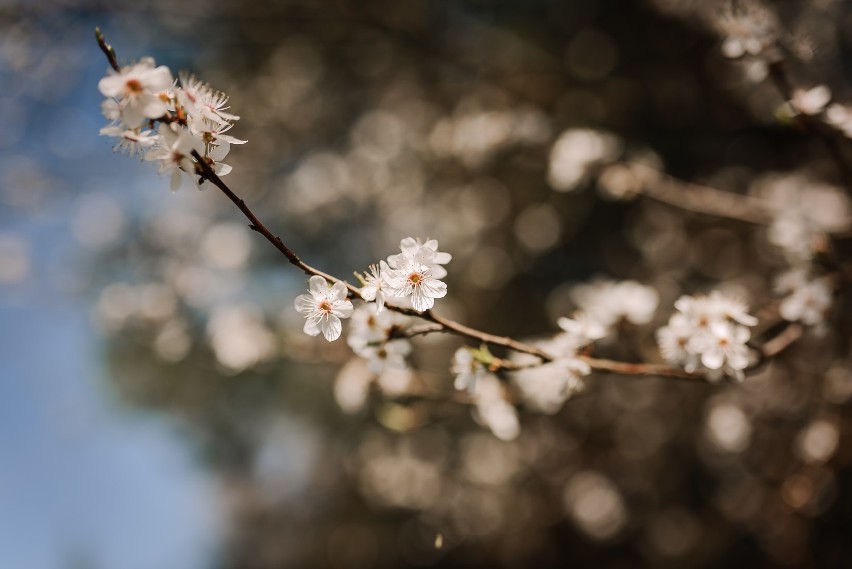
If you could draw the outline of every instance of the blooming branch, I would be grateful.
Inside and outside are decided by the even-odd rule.
[[[437,299],[447,296],[446,267],[453,257],[439,250],[437,240],[402,239],[399,252],[371,267],[368,276],[357,275],[363,286],[358,287],[306,263],[221,179],[231,168],[221,162],[231,145],[246,142],[225,134],[239,117],[226,111],[227,97],[188,75],[180,75],[180,86],[172,83],[171,72],[147,59],[126,68],[119,66],[113,49],[97,29],[96,38],[112,69],[99,86],[108,98],[103,111],[113,123],[101,133],[120,137],[130,150],[150,146],[145,159],[159,162],[161,172],[170,174],[172,190],[177,189],[184,175],[194,179],[199,188],[214,185],[243,213],[251,229],[264,237],[293,265],[310,277],[309,292],[295,299],[295,309],[306,318],[304,332],[313,336],[321,334],[330,342],[342,336],[342,319],[352,318],[353,326],[347,342],[357,354],[368,359],[373,373],[402,366],[411,349],[407,339],[435,333],[450,333],[482,344],[479,350],[462,349],[455,354],[453,366],[457,387],[471,393],[479,415],[500,438],[511,438],[519,428],[514,408],[508,404],[500,383],[511,379],[530,406],[551,413],[553,400],[560,403],[585,386],[583,378],[594,371],[627,376],[654,376],[695,381],[715,381],[726,375],[742,380],[745,372],[785,349],[803,333],[802,325],[792,323],[754,352],[749,327],[758,324],[745,305],[716,293],[703,297],[682,297],[675,305],[678,311],[657,335],[666,364],[617,361],[592,356],[593,345],[624,320],[640,326],[652,320],[660,298],[653,289],[632,281],[599,283],[587,287],[577,302],[582,311],[558,320],[563,332],[546,341],[528,342],[485,332],[432,312]],[[758,198],[739,196],[680,181],[653,170],[653,181],[641,191],[649,197],[692,211],[761,224],[773,224],[775,217],[769,205]],[[796,289],[781,316],[813,324],[826,306],[822,295],[814,308],[814,287],[806,283]],[[503,348],[510,353],[505,359],[489,353],[487,346]],[[405,317],[417,318],[428,323],[410,327]],[[539,392],[555,394],[548,401],[536,400]],[[366,304],[355,309],[351,300],[364,300]],[[562,137],[563,147],[576,137]]]

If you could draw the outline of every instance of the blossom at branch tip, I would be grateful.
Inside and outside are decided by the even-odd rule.
[[[153,58],[143,58],[140,62],[110,73],[99,82],[99,89],[107,98],[101,105],[102,114],[112,123],[101,129],[100,134],[119,138],[115,148],[131,155],[147,151],[145,159],[160,162],[160,173],[171,172],[171,190],[179,189],[183,172],[191,176],[199,189],[205,189],[209,181],[198,175],[191,157],[193,151],[197,152],[217,176],[225,176],[232,170],[231,166],[222,162],[227,155],[232,144],[243,144],[247,142],[227,134],[239,116],[226,112],[228,97],[188,74],[180,74],[180,84],[174,82],[170,71],[166,66],[155,67]]]
[[[153,58],[143,58],[140,62],[123,67],[119,72],[111,71],[99,81],[98,88],[104,96],[114,98],[117,102],[121,122],[128,128],[133,129],[142,126],[146,119],[156,119],[164,116],[168,112],[167,98],[160,95],[171,88],[173,80],[170,70],[165,66],[156,67]]]
[[[335,340],[342,334],[342,325],[341,320],[350,317],[353,311],[353,305],[347,298],[347,288],[341,281],[330,285],[325,278],[315,275],[309,279],[309,293],[300,295],[295,300],[295,309],[307,319],[303,329],[305,333],[312,336],[322,333],[326,340],[330,342]]]

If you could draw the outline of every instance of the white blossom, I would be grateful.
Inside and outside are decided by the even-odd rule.
[[[305,333],[312,336],[322,333],[326,340],[333,341],[339,337],[342,331],[341,319],[349,318],[353,311],[353,305],[347,298],[347,288],[342,282],[338,282],[333,285],[329,285],[325,278],[315,275],[309,279],[309,293],[298,296],[295,300],[295,309],[307,319],[303,329]]]
[[[827,278],[809,278],[807,269],[795,268],[779,276],[775,284],[775,291],[786,295],[779,307],[780,316],[788,321],[794,322],[798,321],[810,326],[817,326],[824,323],[826,314],[832,303],[832,286]]]
[[[715,291],[705,296],[683,296],[675,302],[676,313],[669,320],[668,324],[657,331],[657,340],[661,353],[666,361],[673,365],[679,366],[690,372],[706,374],[710,380],[717,380],[726,374],[742,381],[744,376],[743,371],[750,363],[752,355],[747,343],[751,336],[749,327],[757,324],[757,319],[748,313],[748,308],[744,302]]]
[[[503,393],[503,386],[498,378],[489,373],[478,379],[478,387],[474,394],[475,404],[475,413],[480,422],[487,426],[497,438],[507,441],[516,439],[520,432],[520,425],[515,407],[505,400]]]
[[[808,115],[816,115],[825,110],[832,97],[831,91],[826,85],[818,85],[810,89],[795,89],[793,93],[791,104],[793,108],[794,112],[799,112]]]
[[[823,119],[826,123],[839,130],[848,138],[852,138],[852,108],[835,102],[827,107]]]
[[[176,91],[178,101],[185,109],[187,114],[213,122],[225,125],[232,121],[238,120],[239,116],[226,112],[229,97],[225,94],[215,90],[206,83],[186,73],[180,73],[181,89]]]
[[[582,311],[578,311],[574,313],[573,318],[560,317],[556,323],[569,335],[577,339],[580,346],[585,345],[606,336],[607,332],[607,327],[599,321]]]
[[[370,371],[375,374],[382,374],[387,368],[401,370],[407,369],[406,357],[410,354],[412,348],[410,342],[405,339],[394,339],[372,344],[368,344],[359,349],[356,353],[367,360]]]
[[[570,291],[571,298],[584,314],[583,318],[589,320],[597,322],[606,329],[616,325],[622,318],[634,324],[647,324],[653,317],[659,302],[659,296],[655,289],[632,280],[620,281],[603,280],[575,286]],[[590,324],[586,323],[587,332],[593,332],[601,337],[600,332],[594,331],[590,328]]]
[[[524,352],[511,355],[512,362],[520,366],[530,365],[511,373],[511,379],[518,389],[526,405],[535,410],[549,414],[557,412],[566,400],[586,387],[583,377],[592,372],[588,363],[578,357],[576,351],[581,346],[576,343],[576,338],[564,334],[552,339],[541,341],[534,341],[530,343],[556,358],[547,364],[539,365],[540,359]]]
[[[829,234],[848,230],[852,225],[852,207],[848,198],[840,188],[811,180],[803,176],[786,174],[766,177],[754,184],[754,194],[768,201],[773,211],[773,220],[768,230],[768,239],[781,249],[789,260],[795,263],[808,262],[814,254],[822,249]]]
[[[469,348],[463,347],[457,350],[452,358],[451,372],[455,374],[454,387],[460,391],[474,392],[478,381],[483,377],[489,373],[483,364],[477,360]]]
[[[621,151],[621,141],[613,135],[598,131],[587,129],[571,129],[562,133],[555,143],[550,154],[548,174],[548,182],[553,189],[564,192],[573,190],[586,175],[590,168],[602,162],[615,159]]]
[[[159,137],[156,145],[145,155],[145,160],[152,161],[159,161],[159,170],[161,174],[169,173],[171,177],[170,187],[172,191],[177,191],[181,184],[183,173],[193,176],[195,172],[194,160],[191,155],[192,150],[199,150],[199,143],[185,128],[178,128],[177,133],[170,125],[162,124],[159,129]]]
[[[155,67],[154,59],[144,58],[138,63],[126,66],[117,72],[112,71],[99,81],[98,88],[104,96],[113,98],[117,101],[120,119],[125,126],[132,129],[140,127],[146,119],[156,119],[164,116],[168,110],[168,105],[161,93],[170,89],[173,81],[171,73],[166,66]]]
[[[151,130],[129,129],[125,128],[119,125],[111,125],[100,129],[100,135],[117,137],[119,140],[114,148],[115,150],[125,152],[130,155],[133,155],[141,153],[155,145],[158,139],[158,135]]]
[[[398,268],[389,270],[386,280],[387,287],[392,295],[401,298],[409,298],[414,309],[421,312],[432,308],[436,298],[443,298],[447,292],[446,284],[432,276],[432,271],[429,265],[422,264],[414,258],[404,255],[395,262]]]
[[[775,40],[776,30],[777,25],[773,13],[756,3],[752,2],[745,4],[739,4],[736,13],[730,12],[722,13],[716,21],[725,38],[721,47],[722,54],[727,58],[736,59],[747,55],[756,56],[763,54],[771,47]]]
[[[443,279],[447,274],[447,270],[442,266],[452,261],[452,256],[448,253],[438,251],[438,244],[437,240],[427,240],[424,244],[418,239],[408,237],[401,240],[400,245],[401,254],[389,256],[388,261],[389,266],[394,269],[399,269],[404,264],[406,259],[413,259],[420,264],[428,266],[431,270],[431,276],[437,279]]]
[[[384,308],[385,300],[384,285],[385,287],[385,276],[390,274],[390,269],[385,261],[380,261],[378,266],[374,264],[369,267],[370,273],[365,276],[365,283],[361,289],[361,298],[367,302],[371,302],[375,301],[377,312],[381,312]]]
[[[379,311],[376,304],[364,304],[355,309],[352,315],[351,324],[347,338],[347,343],[357,355],[368,360],[370,369],[374,373],[380,373],[387,367],[402,369],[406,368],[405,357],[410,353],[411,347],[408,341],[400,338],[392,339],[393,330],[402,329],[408,324],[408,318],[395,312],[387,311]]]

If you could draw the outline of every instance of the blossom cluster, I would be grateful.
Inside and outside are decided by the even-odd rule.
[[[683,296],[675,302],[676,313],[670,318],[667,325],[658,330],[657,339],[662,355],[670,364],[682,367],[688,372],[705,374],[710,380],[718,380],[727,375],[739,380],[744,379],[744,370],[751,363],[752,353],[747,344],[751,336],[749,328],[758,324],[758,319],[748,313],[747,306],[741,301],[715,291],[706,296]]]
[[[531,341],[530,344],[552,357],[552,361],[542,364],[537,356],[520,352],[512,354],[511,363],[514,370],[509,373],[509,381],[528,409],[549,414],[556,413],[567,399],[586,388],[583,377],[591,373],[591,366],[578,355],[579,350],[601,337],[604,329],[597,323],[580,316],[584,321],[561,317],[559,324],[563,331],[548,340]],[[466,391],[474,400],[474,416],[498,438],[510,441],[518,436],[520,428],[516,407],[506,400],[504,385],[491,368],[493,357],[485,347],[478,349],[462,347],[455,352],[450,370],[455,376],[455,389]]]
[[[227,156],[231,144],[242,144],[247,142],[226,134],[240,117],[227,112],[229,97],[190,75],[181,73],[177,83],[168,67],[155,65],[154,59],[144,58],[138,62],[110,72],[98,82],[99,91],[107,98],[102,104],[102,112],[111,124],[101,129],[100,134],[119,138],[116,149],[133,154],[144,154],[145,160],[158,162],[160,174],[169,174],[172,192],[180,188],[183,177],[188,176],[203,190],[204,184],[196,169],[194,153],[202,157],[218,176],[225,176],[232,168],[221,161]]]
[[[400,253],[390,256],[384,261],[370,267],[370,274],[363,278],[364,284],[361,294],[363,301],[376,302],[379,312],[383,309],[385,303],[389,298],[398,299],[406,299],[414,309],[421,312],[433,308],[435,299],[444,297],[447,292],[446,284],[440,280],[448,274],[444,267],[453,257],[448,253],[438,251],[438,241],[429,239],[424,243],[417,239],[409,237],[400,241]]]
[[[397,317],[384,315],[385,302],[409,302],[414,309],[421,312],[432,308],[436,299],[446,296],[447,286],[441,280],[447,273],[443,266],[451,260],[451,254],[438,251],[438,241],[429,239],[424,243],[410,236],[400,242],[400,252],[370,267],[370,272],[365,276],[357,275],[364,285],[360,292],[362,300],[371,303],[370,308],[357,312],[358,320],[349,341],[350,346],[358,353],[371,361],[388,360],[392,363],[400,364],[410,349],[406,343],[390,342],[390,330],[400,324]],[[341,319],[349,318],[353,313],[353,305],[348,299],[347,286],[340,281],[331,286],[326,279],[320,276],[312,276],[309,282],[309,294],[299,296],[295,302],[295,309],[307,319],[304,330],[308,335],[317,335],[321,332],[328,341],[335,341],[342,333]]]

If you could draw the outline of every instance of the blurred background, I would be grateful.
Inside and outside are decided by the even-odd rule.
[[[635,279],[657,288],[661,299],[653,323],[624,326],[599,352],[618,359],[659,361],[652,332],[667,321],[677,296],[720,286],[748,298],[755,310],[772,300],[771,280],[789,264],[762,226],[681,211],[645,198],[629,199],[646,168],[736,193],[782,199],[788,208],[822,208],[849,222],[842,180],[820,142],[785,124],[783,103],[759,58],[728,60],[719,48],[751,4],[718,0],[570,1],[168,1],[0,0],[0,567],[72,569],[487,566],[496,567],[848,567],[852,561],[852,494],[848,293],[841,291],[824,334],[808,334],[791,350],[738,385],[592,375],[584,393],[545,412],[521,405],[521,434],[510,442],[496,438],[453,396],[448,360],[462,342],[449,336],[418,337],[408,370],[373,375],[342,341],[331,344],[304,335],[292,302],[307,280],[248,228],[237,210],[217,191],[172,193],[150,164],[112,152],[113,141],[101,136],[99,80],[108,68],[92,34],[99,25],[124,64],[149,55],[174,71],[187,70],[228,94],[240,120],[230,134],[249,142],[231,151],[228,182],[287,244],[313,265],[343,278],[394,252],[404,236],[434,237],[454,257],[438,312],[485,330],[518,338],[554,334],[556,319],[573,310],[572,286],[596,278]],[[829,85],[836,101],[849,101],[852,12],[842,0],[787,0],[751,16],[749,32],[778,36],[797,86]],[[573,142],[567,155],[554,144],[566,132]],[[807,189],[817,187],[828,200],[809,201]]]

